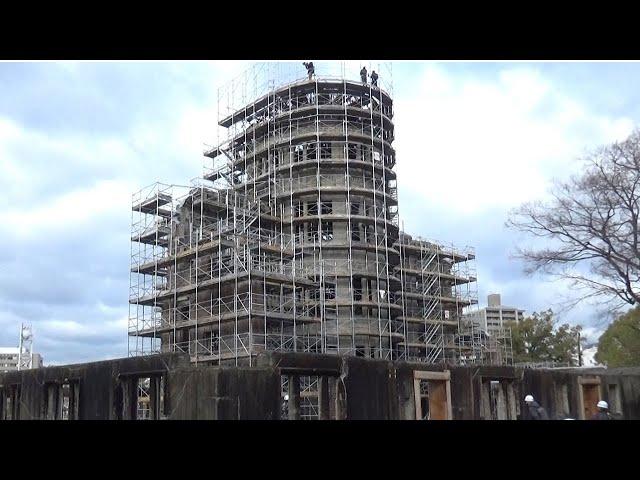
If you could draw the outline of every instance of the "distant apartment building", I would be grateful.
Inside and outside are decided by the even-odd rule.
[[[0,371],[11,371],[18,370],[20,349],[17,347],[0,347]],[[43,365],[43,360],[41,355],[36,353],[31,354],[30,368],[41,368]]]
[[[519,322],[524,318],[524,311],[515,307],[502,305],[500,294],[489,294],[487,298],[488,306],[471,313],[467,317],[473,320],[484,331],[491,334],[500,332],[503,328],[507,327],[511,324]]]

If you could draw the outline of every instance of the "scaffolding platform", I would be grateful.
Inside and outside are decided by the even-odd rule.
[[[170,211],[159,208],[165,205],[169,204],[173,201],[170,195],[159,193],[154,196],[147,198],[132,206],[132,211],[162,216],[168,218]]]
[[[301,77],[301,65],[261,63],[218,91],[218,124],[222,127],[217,145],[204,152],[203,174],[188,186],[154,184],[133,195],[130,276],[129,351],[134,355],[165,351],[186,351],[196,363],[252,363],[260,351],[295,351],[374,356],[387,359],[456,364],[489,357],[490,341],[464,322],[464,313],[477,304],[477,279],[474,250],[409,236],[401,229],[398,203],[391,66],[368,64],[367,70],[379,72],[378,86],[359,79],[360,66],[342,64],[338,73],[319,62],[315,78]]]

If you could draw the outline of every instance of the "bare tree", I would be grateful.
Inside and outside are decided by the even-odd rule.
[[[525,261],[527,273],[542,272],[570,280],[578,295],[572,305],[589,298],[597,299],[610,306],[613,311],[623,306],[640,303],[640,258],[638,232],[640,189],[640,129],[637,129],[624,141],[598,148],[585,157],[586,169],[581,175],[574,176],[565,182],[555,182],[551,192],[552,198],[549,202],[526,203],[511,213],[507,226],[522,232],[551,241],[546,248],[518,249],[516,257]]]

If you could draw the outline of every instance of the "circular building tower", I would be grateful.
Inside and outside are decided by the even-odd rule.
[[[347,354],[379,358],[391,358],[393,349],[404,338],[393,323],[402,311],[401,301],[392,293],[400,290],[400,280],[393,267],[399,265],[399,252],[392,246],[398,239],[398,217],[395,163],[393,113],[392,99],[384,90],[368,82],[315,77],[280,86],[222,119],[219,124],[233,132],[229,141],[208,155],[223,159],[206,178],[216,181],[223,179],[236,191],[280,220],[279,224],[263,225],[289,236],[294,256],[295,279],[315,282],[315,288],[307,288],[304,298],[297,298],[298,307],[319,321],[281,326],[285,335],[294,335],[297,350]]]
[[[187,187],[157,185],[133,197],[130,309],[130,353],[143,354],[148,351],[182,351],[195,362],[249,364],[262,351],[326,353],[438,363],[475,362],[482,358],[478,336],[473,328],[463,328],[464,310],[476,303],[475,272],[467,267],[475,257],[473,250],[461,250],[409,236],[399,231],[392,98],[378,83],[377,75],[354,79],[315,76],[312,67],[307,78],[275,84],[271,70],[260,86],[256,75],[231,84],[220,126],[226,129],[227,139],[204,154],[213,160],[202,181]]]

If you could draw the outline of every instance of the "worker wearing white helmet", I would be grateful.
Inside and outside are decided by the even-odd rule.
[[[530,395],[526,395],[524,400],[528,408],[529,414],[529,419],[534,420],[548,420],[549,418],[545,409],[537,402],[535,400],[533,396],[529,394]]]
[[[611,416],[610,416],[608,404],[606,401],[600,400],[597,404],[597,412],[592,416],[591,420],[611,420]]]

